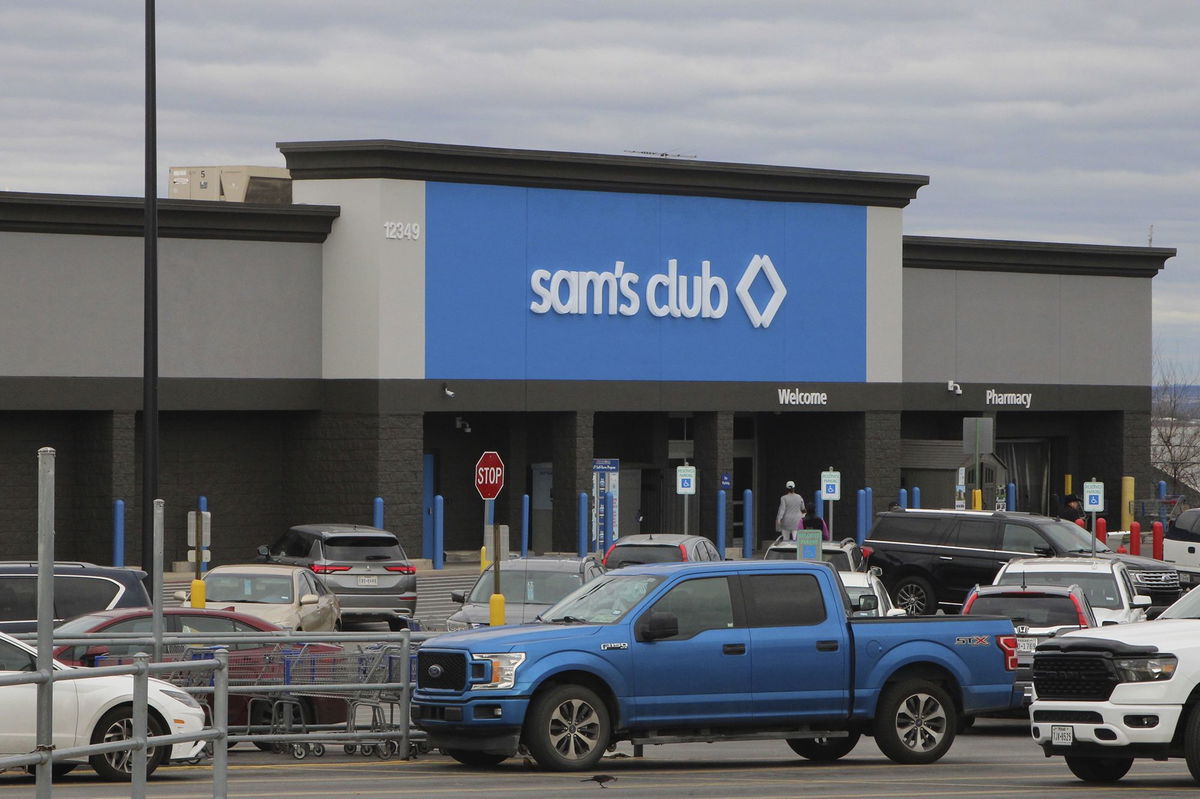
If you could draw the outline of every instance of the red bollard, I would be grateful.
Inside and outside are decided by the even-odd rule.
[[[1096,528],[1095,535],[1100,542],[1107,543],[1107,520],[1102,517],[1098,517],[1095,521]]]
[[[1086,529],[1086,525],[1085,521],[1081,518],[1077,518],[1073,522],[1082,528]]]
[[[1154,559],[1163,560],[1163,540],[1164,532],[1162,522],[1155,521],[1152,526],[1152,555]]]
[[[1129,537],[1129,553],[1135,555],[1140,555],[1141,537],[1141,528],[1140,523],[1136,521],[1132,521],[1130,526]]]

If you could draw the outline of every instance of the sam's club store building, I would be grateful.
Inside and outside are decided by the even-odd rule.
[[[903,211],[929,179],[919,176],[377,141],[283,143],[292,201],[279,204],[165,200],[160,204],[161,493],[167,501],[167,560],[185,556],[185,513],[202,493],[214,514],[214,561],[244,560],[291,523],[371,520],[373,498],[385,500],[385,526],[398,532],[412,555],[423,555],[434,495],[445,496],[447,549],[478,549],[483,510],[473,485],[473,465],[483,450],[498,450],[508,470],[495,521],[520,528],[523,494],[529,494],[532,546],[537,551],[574,551],[578,494],[592,492],[595,466],[617,480],[619,533],[683,531],[683,499],[676,493],[675,466],[695,465],[698,491],[687,514],[689,532],[715,536],[717,489],[728,492],[727,539],[735,544],[744,532],[743,491],[753,490],[755,542],[770,542],[778,496],[791,479],[810,500],[824,469],[841,471],[843,496],[870,485],[878,511],[904,488],[921,487],[925,507],[952,505],[957,468],[976,463],[963,446],[964,419],[991,419],[995,445],[980,459],[983,483],[1014,482],[1019,510],[1052,511],[1065,474],[1104,480],[1115,497],[1122,475],[1150,485],[1151,282],[1173,249],[904,236]],[[142,256],[140,198],[0,193],[0,332],[0,528],[14,557],[36,553],[36,447],[58,449],[58,545],[69,556],[108,562],[112,500],[140,503]],[[853,501],[834,509],[835,531],[854,531]],[[129,558],[136,563],[138,534],[131,528]]]

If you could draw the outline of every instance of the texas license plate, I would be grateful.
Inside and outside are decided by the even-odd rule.
[[[358,586],[378,586],[378,576],[371,575],[373,576],[358,576],[357,581]]]
[[[1038,638],[1019,637],[1017,640],[1017,651],[1020,653],[1030,653],[1034,652],[1038,643]]]
[[[1051,732],[1051,741],[1052,745],[1072,745],[1074,739],[1072,726],[1060,725],[1052,725]]]

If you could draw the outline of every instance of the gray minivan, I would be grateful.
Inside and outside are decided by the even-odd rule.
[[[410,627],[417,601],[416,571],[395,535],[389,531],[367,526],[347,524],[306,524],[292,527],[270,546],[259,546],[259,560],[309,567],[337,597],[341,606],[343,619],[347,621],[387,621],[392,631]]]

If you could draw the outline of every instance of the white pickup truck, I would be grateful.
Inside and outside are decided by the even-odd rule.
[[[1036,648],[1033,670],[1034,700],[1031,707],[1032,736],[1048,756],[1063,755],[1071,772],[1085,782],[1110,783],[1119,780],[1129,771],[1135,758],[1185,758],[1192,777],[1200,784],[1200,618],[1166,618],[1157,620],[1068,633]]]

